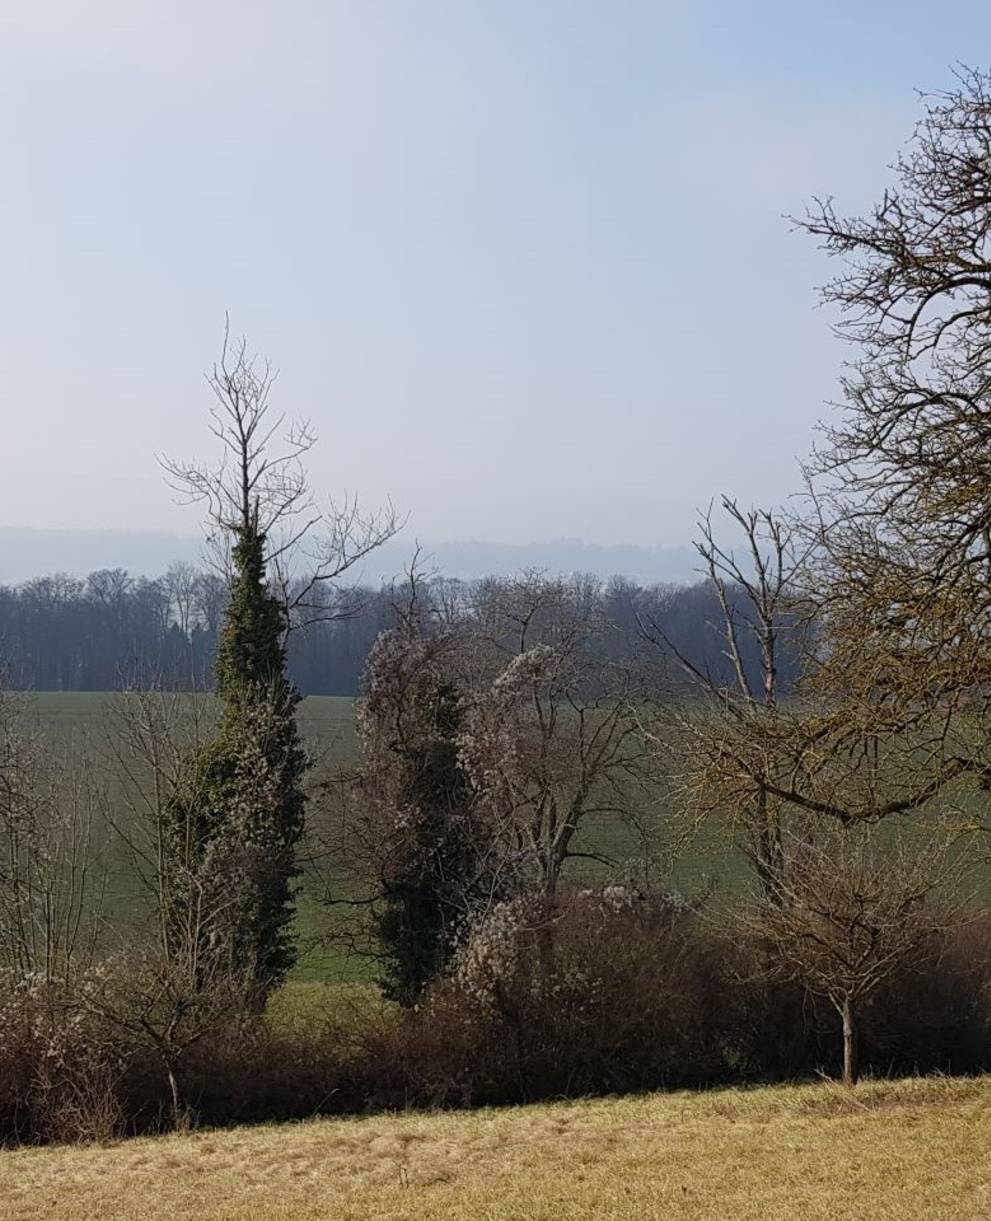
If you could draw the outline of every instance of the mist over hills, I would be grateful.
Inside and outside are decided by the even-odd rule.
[[[698,557],[690,546],[667,545],[644,547],[629,544],[595,545],[576,539],[559,539],[522,544],[470,541],[420,543],[422,567],[448,577],[471,579],[489,575],[508,575],[530,567],[556,573],[590,572],[604,579],[620,575],[644,584],[690,582],[698,579]],[[202,564],[204,552],[203,538],[148,530],[83,530],[0,527],[0,584],[11,585],[58,571],[80,576],[101,568],[123,568],[135,576],[158,576],[178,559]],[[352,571],[351,580],[374,585],[402,575],[417,545],[411,535],[387,543]]]
[[[135,530],[67,530],[11,527],[0,527],[0,584],[19,584],[32,578],[58,572],[81,576],[102,568],[125,568],[132,576],[158,576],[177,560],[199,562],[203,554],[202,540],[157,531]]]

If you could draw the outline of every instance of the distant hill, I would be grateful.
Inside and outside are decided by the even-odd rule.
[[[158,576],[177,560],[185,560],[196,563],[201,560],[202,544],[198,538],[184,537],[165,532],[138,530],[71,530],[0,527],[0,584],[16,584],[31,578],[56,572],[84,575],[96,569],[121,567],[135,575]]]
[[[614,576],[624,576],[642,584],[691,582],[698,579],[699,558],[693,548],[685,546],[640,547],[626,544],[596,545],[577,539],[557,539],[552,541],[517,544],[471,541],[422,544],[422,559],[425,565],[434,567],[444,575],[468,579],[491,575],[507,575],[531,568],[557,573],[589,572],[605,579]],[[394,543],[381,550],[378,563],[385,576],[401,570],[412,550],[411,545]],[[395,567],[388,571],[385,561],[392,561],[395,556]]]
[[[554,573],[588,572],[604,578],[619,575],[647,584],[697,580],[698,557],[688,546],[593,545],[577,539],[560,539],[521,544],[470,541],[421,544],[421,564],[446,576],[470,579],[488,575],[507,575],[530,567]],[[0,527],[0,584],[11,584],[58,571],[82,576],[95,569],[121,567],[134,575],[157,576],[177,559],[200,563],[204,551],[201,538],[146,530],[69,530]],[[355,571],[355,578],[373,585],[402,574],[416,546],[410,535],[381,547]]]

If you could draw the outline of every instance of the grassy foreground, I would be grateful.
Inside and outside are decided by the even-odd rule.
[[[659,1095],[468,1113],[414,1114],[244,1129],[129,1141],[110,1147],[32,1149],[0,1153],[0,1219],[161,1221],[169,1217],[207,1221],[383,1221],[387,1219],[561,1221],[582,1219],[822,1221],[973,1220],[991,1217],[991,1081],[931,1080],[867,1083],[851,1094],[831,1084]]]

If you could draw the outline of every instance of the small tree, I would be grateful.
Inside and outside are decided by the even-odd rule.
[[[960,919],[962,866],[944,840],[927,827],[924,837],[910,843],[889,838],[882,843],[873,828],[859,827],[786,836],[787,865],[777,875],[773,894],[763,889],[752,904],[737,914],[740,928],[762,948],[772,975],[798,980],[814,994],[828,998],[841,1017],[843,1033],[843,1082],[852,1087],[858,1080],[858,1011],[861,1004],[883,981],[942,932]]]
[[[0,973],[14,979],[65,983],[90,963],[95,955],[105,879],[95,852],[94,823],[104,797],[89,768],[26,729],[27,699],[0,687]]]
[[[93,1034],[108,1039],[108,1059],[117,1060],[138,1050],[156,1056],[168,1081],[172,1126],[178,1131],[188,1126],[191,1117],[188,1098],[183,1086],[183,1067],[189,1051],[202,1040],[238,1020],[255,980],[239,972],[236,957],[226,956],[220,947],[235,927],[221,909],[208,910],[205,904],[200,911],[202,922],[182,952],[165,953],[150,943],[107,958],[88,974],[71,1000],[71,1013],[89,1021]],[[209,937],[214,951],[205,959],[198,950]]]

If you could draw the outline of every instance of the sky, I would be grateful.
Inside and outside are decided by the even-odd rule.
[[[832,273],[826,257],[784,220],[817,194],[834,194],[841,211],[863,210],[889,181],[888,165],[920,112],[915,90],[947,87],[955,63],[990,45],[991,9],[980,3],[853,2],[493,0],[0,0],[1,267],[0,314],[0,527],[197,531],[200,511],[174,503],[155,455],[213,457],[204,371],[218,353],[225,318],[280,369],[275,402],[288,413],[311,418],[320,438],[309,471],[320,495],[356,494],[369,507],[391,497],[420,539],[524,542],[568,536],[596,544],[684,544],[699,509],[725,491],[749,503],[780,505],[799,487],[798,461],[809,449],[845,356],[813,291]]]

